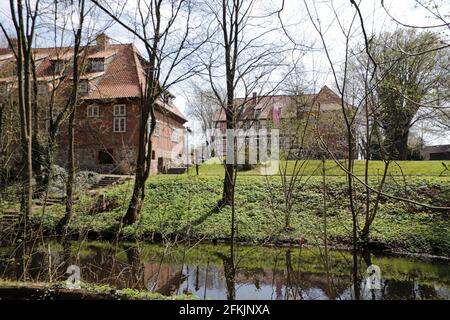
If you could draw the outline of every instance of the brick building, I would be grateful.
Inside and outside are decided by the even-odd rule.
[[[238,116],[236,128],[244,134],[249,133],[257,135],[254,144],[257,149],[260,138],[258,132],[269,133],[268,139],[270,145],[270,129],[279,129],[280,156],[286,159],[305,158],[317,158],[326,153],[321,146],[324,142],[337,158],[345,158],[348,148],[346,140],[346,131],[343,118],[340,97],[325,85],[318,93],[313,94],[256,96],[256,94],[248,98],[235,98],[235,103]],[[215,139],[215,148],[220,156],[226,156],[226,140],[225,136],[226,124],[225,111],[221,108],[216,113],[214,119],[216,131],[220,137]],[[319,143],[316,128],[320,129],[320,135],[323,143]]]
[[[145,84],[144,66],[146,61],[139,53],[133,44],[112,44],[106,35],[102,34],[97,37],[95,44],[85,47],[81,58],[83,67],[79,86],[80,104],[76,109],[75,152],[77,167],[81,170],[91,170],[103,173],[133,173],[137,153],[140,116],[140,97]],[[36,68],[37,92],[38,107],[42,107],[37,114],[40,130],[44,130],[48,124],[50,105],[56,110],[63,107],[70,91],[71,77],[70,67],[73,56],[73,48],[38,48],[33,51]],[[184,124],[187,120],[173,102],[174,96],[167,92],[159,100],[155,109],[157,124],[153,137],[152,164],[151,173],[163,172],[170,167],[182,165],[184,158]],[[14,93],[15,69],[15,60],[10,49],[0,49],[0,95],[4,101]],[[67,129],[62,126],[59,137],[59,151],[55,161],[63,166],[66,160]]]

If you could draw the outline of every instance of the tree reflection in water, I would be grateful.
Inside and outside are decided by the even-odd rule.
[[[225,276],[226,285],[227,291],[227,300],[236,300],[236,291],[235,280],[236,274],[235,257],[234,246],[232,243],[229,245],[230,249],[228,255],[219,252],[215,254],[222,260]]]
[[[67,280],[65,272],[70,264],[75,264],[81,268],[81,280],[86,283],[107,284],[119,288],[131,288],[147,290],[167,295],[186,293],[192,293],[204,299],[391,299],[446,299],[450,298],[449,287],[450,280],[448,263],[387,256],[374,255],[367,252],[352,253],[347,251],[329,250],[327,260],[324,256],[324,250],[295,247],[287,248],[275,248],[222,245],[215,246],[199,245],[188,250],[182,246],[175,246],[170,251],[159,245],[125,244],[118,245],[102,242],[43,242],[39,245],[21,244],[14,246],[3,244],[0,259],[0,274],[3,279],[12,279],[45,282],[55,282]],[[381,290],[369,290],[365,282],[367,267],[373,264],[380,265],[382,272]],[[22,252],[29,252],[28,256],[23,256]]]

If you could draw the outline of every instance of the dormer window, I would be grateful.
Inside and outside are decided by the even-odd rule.
[[[104,71],[104,59],[91,59],[91,71],[97,72],[102,71]]]
[[[89,90],[89,85],[88,81],[84,80],[82,80],[81,82],[80,80],[79,87],[79,92],[81,95],[85,95],[88,94]]]
[[[255,106],[253,110],[253,117],[254,119],[258,119],[260,115],[261,111],[261,108],[259,106]]]
[[[61,60],[58,60],[54,61],[54,69],[55,73],[63,73],[65,69],[65,63]]]

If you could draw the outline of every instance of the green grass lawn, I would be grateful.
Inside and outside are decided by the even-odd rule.
[[[106,197],[117,203],[117,207],[112,211],[93,214],[88,213],[96,199],[84,195],[74,204],[75,216],[70,225],[70,230],[80,232],[93,231],[101,234],[105,232],[114,233],[120,232],[125,235],[151,238],[155,235],[188,237],[195,239],[229,239],[231,210],[228,206],[220,210],[216,209],[217,201],[221,198],[223,178],[218,176],[189,176],[185,174],[152,176],[147,182],[146,195],[140,222],[120,229],[120,221],[126,211],[132,191],[133,181],[106,190]],[[321,244],[323,235],[322,212],[323,202],[321,176],[310,177],[306,185],[298,183],[293,193],[294,204],[291,213],[292,231],[285,231],[284,226],[285,205],[280,177],[239,176],[236,189],[236,217],[237,240],[247,242],[262,242],[297,241],[302,238],[311,244]],[[429,210],[423,207],[389,199],[383,198],[379,206],[379,211],[372,228],[371,235],[372,240],[389,248],[414,252],[450,255],[450,231],[447,212]],[[406,178],[391,175],[387,180],[385,192],[391,194],[438,206],[450,206],[450,181],[448,177],[424,177],[410,176]],[[327,177],[328,235],[332,244],[348,244],[351,240],[351,216],[347,199],[346,180],[343,176]],[[45,229],[52,231],[56,223],[64,214],[64,205],[52,205],[44,214],[36,212],[34,218],[36,223],[42,223]],[[359,224],[363,224],[364,202],[364,187],[356,184],[356,207],[360,215]],[[379,178],[371,177],[371,184],[375,186]],[[369,199],[373,203],[375,194]]]
[[[441,161],[393,161],[390,165],[389,174],[394,175],[398,175],[413,176],[417,175],[422,176],[450,176],[450,171],[446,171]],[[213,163],[211,160],[199,166],[199,175],[205,176],[212,175],[224,176],[224,168],[222,164]],[[308,160],[302,168],[300,172],[304,175],[309,175],[316,176],[321,175],[321,160]],[[369,175],[375,176],[383,174],[384,166],[384,161],[369,161]],[[345,175],[345,172],[332,160],[326,160],[326,169],[327,175]],[[281,161],[280,166],[283,172],[286,171],[289,175],[293,173],[295,166],[295,160]],[[356,160],[354,164],[354,174],[361,176],[365,174],[365,160]],[[262,164],[255,169],[250,171],[242,171],[238,173],[241,175],[261,175]],[[190,167],[190,175],[196,175],[195,167]],[[303,160],[297,163],[297,168],[299,168]],[[445,161],[448,167],[450,165],[450,161]],[[345,166],[345,161],[340,162]]]

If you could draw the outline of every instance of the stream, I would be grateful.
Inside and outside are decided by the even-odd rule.
[[[24,280],[34,282],[50,282],[65,281],[68,276],[65,272],[70,264],[80,267],[80,278],[83,282],[101,285],[105,284],[119,288],[131,288],[156,292],[166,295],[192,294],[202,299],[267,299],[271,300],[314,299],[450,299],[450,263],[446,261],[373,253],[366,253],[353,256],[349,251],[329,250],[326,257],[323,249],[294,247],[288,248],[218,244],[169,245],[124,243],[116,244],[104,241],[67,242],[63,244],[54,241],[40,241],[26,247],[3,244],[0,248],[0,280]]]

